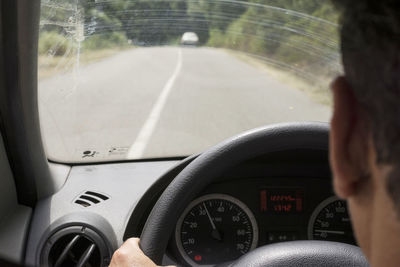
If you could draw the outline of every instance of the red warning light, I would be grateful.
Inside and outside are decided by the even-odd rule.
[[[202,256],[200,255],[195,255],[194,258],[195,261],[201,261],[202,260]]]

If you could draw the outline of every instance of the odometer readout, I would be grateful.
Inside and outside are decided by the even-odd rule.
[[[240,201],[230,196],[219,194],[213,194],[204,196],[192,202],[185,211],[178,222],[176,232],[176,237],[178,248],[185,259],[190,265],[211,265],[234,260],[238,258],[257,246],[258,230],[256,222],[250,210]]]
[[[260,211],[268,213],[279,213],[283,214],[292,213],[299,213],[303,211],[304,207],[303,190],[299,188],[268,188],[260,191]]]

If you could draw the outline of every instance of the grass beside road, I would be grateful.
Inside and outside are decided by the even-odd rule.
[[[42,79],[50,77],[56,74],[65,72],[72,71],[74,67],[77,63],[77,58],[78,58],[76,53],[71,53],[70,55],[58,56],[38,55],[38,75],[39,79]],[[112,56],[121,51],[128,49],[132,49],[132,47],[128,48],[120,48],[106,49],[87,51],[84,52],[79,55],[79,64],[84,65],[95,62],[108,57]]]
[[[329,89],[329,85],[333,77],[329,77],[319,78],[319,82],[313,84],[289,71],[278,68],[273,66],[269,64],[265,61],[261,59],[251,56],[242,52],[228,49],[226,49],[227,53],[232,55],[243,61],[263,70],[280,82],[292,88],[298,89],[302,91],[308,95],[316,102],[328,106],[332,106],[332,97],[331,93]]]

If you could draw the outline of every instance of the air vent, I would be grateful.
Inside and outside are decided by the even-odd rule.
[[[76,266],[83,267],[108,266],[111,254],[102,238],[95,232],[87,227],[76,226],[72,226],[61,230],[54,234],[46,243],[43,250],[41,260],[41,266],[58,267],[71,267]]]
[[[88,207],[94,205],[95,205],[101,202],[109,199],[109,197],[103,194],[97,192],[91,191],[86,191],[86,192],[82,194],[76,199],[75,199],[74,203],[78,204],[84,207]]]

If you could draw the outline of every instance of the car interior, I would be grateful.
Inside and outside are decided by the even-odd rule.
[[[0,225],[0,266],[108,266],[114,252],[130,237],[141,237],[140,247],[155,263],[164,265],[195,266],[368,266],[355,240],[345,201],[338,199],[333,192],[328,157],[329,124],[325,122],[298,122],[267,125],[241,133],[193,155],[125,160],[65,163],[48,159],[45,150],[39,121],[38,100],[38,77],[37,72],[40,1],[22,0],[5,0],[0,3]]]

